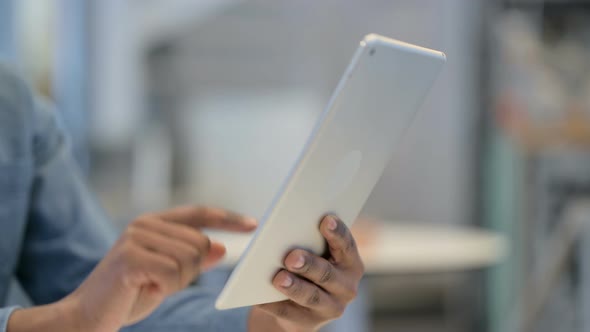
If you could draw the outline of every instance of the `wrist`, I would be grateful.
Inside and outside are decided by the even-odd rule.
[[[18,309],[13,312],[8,321],[8,325],[7,332],[34,332],[38,331],[57,332],[76,332],[80,331],[91,332],[99,332],[98,320],[94,322],[86,318],[76,300],[68,297],[60,301],[50,304],[24,309]]]
[[[67,327],[67,331],[82,331],[95,332],[99,330],[98,321],[92,320],[83,308],[80,302],[73,296],[69,296],[55,303],[55,311],[57,316],[62,320],[62,324]]]
[[[308,328],[299,326],[298,327],[296,323],[281,321],[275,316],[257,307],[253,307],[250,313],[248,325],[248,331],[253,332],[315,332],[319,331],[319,328]]]

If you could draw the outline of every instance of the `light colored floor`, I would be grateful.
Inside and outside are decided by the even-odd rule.
[[[374,324],[372,332],[395,332],[399,331],[408,332],[455,332],[451,328],[445,327],[445,323],[439,318],[434,317],[430,318],[420,317],[415,318],[406,318],[402,319],[398,318],[393,319],[381,318],[376,318],[373,323]]]

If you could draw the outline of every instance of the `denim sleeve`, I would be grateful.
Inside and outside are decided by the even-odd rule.
[[[246,332],[250,308],[244,308],[222,311],[217,311],[214,307],[214,300],[218,293],[209,291],[199,287],[191,287],[170,297],[149,317],[145,320],[121,330],[121,332],[158,332],[162,331],[173,332],[208,332],[221,331]]]
[[[33,120],[34,132],[31,141],[33,146],[34,170],[29,203],[29,216],[20,259],[17,269],[17,276],[23,287],[35,304],[44,304],[56,301],[73,291],[84,279],[105,254],[113,243],[116,235],[104,214],[97,205],[71,155],[67,141],[54,113],[47,103],[37,100],[34,104]]]
[[[8,307],[6,308],[0,308],[0,331],[3,332],[7,331],[7,328],[8,320],[10,316],[14,310],[18,309],[18,307]]]

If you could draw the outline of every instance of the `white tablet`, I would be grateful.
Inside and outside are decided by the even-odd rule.
[[[325,242],[319,231],[319,224],[322,217],[328,213],[335,213],[349,226],[353,223],[393,154],[400,139],[421,105],[445,61],[445,55],[441,52],[420,47],[372,34],[364,38],[336,89],[326,109],[321,115],[300,156],[266,213],[257,231],[216,301],[216,309],[226,309],[285,300],[286,296],[274,288],[271,282],[276,273],[282,268],[285,256],[292,248],[304,248],[320,255],[325,249]]]

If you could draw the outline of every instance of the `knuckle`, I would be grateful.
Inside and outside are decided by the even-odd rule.
[[[124,244],[120,248],[120,250],[116,259],[117,263],[117,270],[119,274],[120,272],[124,282],[128,282],[133,281],[141,277],[143,272],[143,268],[138,263],[134,257],[135,255],[135,249],[132,245]]]
[[[207,236],[203,236],[204,246],[204,248],[203,248],[205,252],[209,252],[211,247],[211,239]]]
[[[243,217],[239,214],[232,211],[224,211],[224,215],[223,222],[229,225],[240,224]]]
[[[135,237],[135,228],[134,230],[132,226],[128,226],[123,233],[120,238],[121,244],[122,246],[127,243],[132,242]]]
[[[210,209],[209,207],[198,205],[193,207],[198,215],[206,215]]]
[[[201,251],[197,248],[191,247],[190,254],[190,262],[193,264],[200,264],[202,257]]]
[[[342,317],[345,311],[346,306],[345,305],[340,303],[337,303],[332,306],[333,310],[331,313],[331,318],[333,319],[337,319]]]
[[[197,208],[196,206],[197,216],[198,214],[201,218],[208,219],[212,219],[218,217],[218,214],[214,208],[205,206],[198,206]]]
[[[302,282],[298,281],[295,277],[294,283],[292,287],[290,287],[289,291],[290,295],[294,297],[295,298],[301,298],[304,292],[304,288]]]
[[[278,317],[283,318],[288,318],[290,314],[290,309],[287,303],[288,302],[279,302],[281,303],[277,303],[276,311],[275,312]]]
[[[173,258],[178,261],[184,265],[187,265],[188,263],[192,263],[195,253],[195,249],[191,246],[185,245],[183,245],[178,248],[175,251]]]
[[[169,264],[165,264],[162,268],[162,272],[167,280],[175,285],[179,283],[180,279],[180,269],[181,269],[178,263],[174,262],[170,262]]]
[[[125,231],[122,236],[124,241],[126,242],[129,241],[133,241],[137,239],[139,231],[136,225],[130,225]]]
[[[135,249],[134,248],[128,241],[123,241],[119,248],[119,254],[121,258],[125,261],[130,261],[134,254]]]
[[[315,258],[303,252],[299,253],[303,258],[304,256],[304,264],[302,268],[300,270],[302,274],[308,274],[312,271],[315,270],[317,264]]]
[[[321,299],[321,295],[319,289],[316,288],[308,297],[306,301],[306,304],[309,306],[316,306],[320,304]]]
[[[195,244],[199,244],[202,240],[202,238],[204,235],[201,231],[184,225],[179,225],[180,229],[182,229],[183,235],[189,242]]]
[[[332,265],[328,263],[325,268],[319,280],[320,284],[325,284],[333,280],[334,276],[334,270]]]
[[[131,229],[127,228],[121,236],[120,239],[120,243],[121,251],[126,254],[131,254],[135,252],[137,248],[136,248],[138,244],[136,240],[138,236],[137,231],[136,229]]]
[[[346,240],[344,249],[345,253],[350,254],[356,252],[356,242],[354,238],[351,234],[349,234]]]
[[[355,286],[349,287],[346,290],[344,296],[346,300],[350,302],[356,298],[358,294],[358,289],[356,285]]]
[[[131,224],[131,225],[140,226],[144,226],[152,223],[155,218],[156,217],[152,214],[143,214],[135,219]]]

